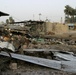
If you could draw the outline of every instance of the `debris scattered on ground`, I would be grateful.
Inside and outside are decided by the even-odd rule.
[[[9,39],[11,40],[6,39],[2,39],[1,37],[0,47],[1,47],[0,51],[2,49],[4,51],[3,48],[4,49],[8,50],[4,52],[7,52],[9,53],[8,49],[9,50],[13,51],[11,52],[16,52],[20,54],[22,54],[31,55],[31,54],[35,56],[36,55],[38,57],[43,57],[49,60],[54,58],[52,56],[51,58],[48,52],[45,52],[49,49],[53,49],[62,51],[66,52],[64,51],[70,51],[76,53],[75,48],[76,50],[75,43],[73,44],[68,45],[70,44],[66,41],[62,41],[58,40],[58,41],[54,39],[42,39],[38,38],[40,39],[36,39],[30,38],[32,39],[27,38],[24,36],[18,35],[14,35],[16,36],[13,36]],[[2,74],[6,74],[5,73],[10,75],[12,72],[12,75],[19,74],[24,75],[22,74],[27,74],[31,75],[30,74],[34,75],[32,74],[39,75],[45,75],[47,72],[47,75],[51,75],[49,74],[56,75],[62,75],[60,74],[65,75],[69,75],[67,74],[72,75],[72,73],[68,73],[63,71],[53,70],[55,68],[51,69],[43,67],[42,68],[42,69],[41,70],[39,65],[38,67],[37,65],[36,70],[32,68],[34,68],[31,63],[29,67],[25,66],[24,68],[23,64],[24,65],[23,63],[20,67],[22,68],[18,68],[20,64],[17,64],[22,61],[18,61],[20,62],[15,62],[10,64],[10,67],[7,67],[11,69],[6,69],[6,73],[5,71],[1,71]],[[46,50],[45,49],[47,50],[44,52],[32,52],[28,50],[28,51],[27,53],[26,49],[42,49]],[[59,55],[61,54],[54,53],[56,54],[53,54],[57,57],[58,57],[58,58],[55,59],[59,60],[63,59],[61,60],[65,59],[68,60],[71,58],[67,59],[69,58],[66,59],[65,57],[61,57],[62,55],[60,57],[58,56]],[[63,64],[67,64],[68,65],[67,63],[63,62]],[[43,69],[45,69],[45,72],[42,70]],[[71,53],[68,54],[71,55]],[[67,57],[68,57],[68,56],[66,53]],[[26,65],[28,65],[27,62]],[[58,59],[60,58],[61,58],[62,59]],[[65,56],[65,53],[64,54]],[[72,65],[72,62],[71,63]]]

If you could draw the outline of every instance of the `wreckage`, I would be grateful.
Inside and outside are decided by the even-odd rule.
[[[0,54],[1,56],[10,57],[16,59],[22,60],[23,61],[28,62],[39,65],[47,67],[54,69],[65,71],[69,72],[76,73],[76,56],[73,52],[69,52],[57,50],[51,49],[24,49],[22,50],[26,53],[29,52],[27,53],[32,52],[37,52],[41,53],[42,52],[46,52],[44,53],[49,52],[50,54],[51,59],[50,57],[50,59],[39,57],[32,56],[24,54],[20,54],[16,52],[18,49],[19,48],[16,48],[13,46],[14,45],[9,42],[5,41],[1,41],[0,44]],[[9,49],[9,53],[8,51]]]
[[[38,57],[28,55],[24,54],[20,54],[15,51],[17,51],[13,45],[13,44],[7,41],[1,41],[0,44],[0,54],[1,56],[10,57],[16,59],[17,59],[28,62],[39,65],[47,67],[54,69],[65,71],[70,72],[76,73],[76,63],[75,65],[76,61],[76,57],[74,53],[72,52],[63,51],[51,49],[24,49],[22,50],[26,53],[29,52],[27,53],[32,52],[39,52],[39,53],[43,52],[47,53],[45,52],[49,52],[49,54],[51,58],[50,59]]]
[[[52,59],[49,59],[38,57],[25,55],[17,53],[16,54],[16,49],[15,48],[12,44],[8,42],[0,41],[0,56],[5,56],[5,58],[6,59],[2,59],[6,61],[4,62],[8,61],[6,58],[6,57],[10,57],[16,59],[17,59],[28,62],[39,65],[47,67],[58,70],[66,71],[69,72],[76,73],[76,55],[72,52],[67,52],[58,50],[50,49],[25,49],[22,51],[31,52],[41,52],[39,53],[44,52],[48,52],[46,51],[50,52],[50,57],[51,55]],[[25,29],[24,28],[24,32],[22,27],[22,30],[21,27],[17,26],[18,27],[15,26],[11,27],[13,26],[8,27],[10,28],[12,33],[16,33],[19,34],[18,30],[21,32],[19,33],[24,33]],[[44,22],[37,22],[39,21],[35,22],[39,24],[41,23],[41,24]],[[1,65],[2,62],[3,65],[3,62],[0,61],[1,62],[0,65]],[[30,22],[32,22],[31,20]]]
[[[33,51],[31,52],[35,51],[33,52],[47,52],[48,51],[53,53],[53,57],[55,57],[53,59],[49,59],[43,58],[32,56],[25,55],[16,53],[15,52],[12,46],[9,46],[12,48],[9,48],[8,43],[6,42],[2,42],[4,43],[0,43],[1,47],[2,46],[1,49],[6,48],[11,50],[12,52],[11,51],[9,56],[9,53],[5,51],[1,51],[0,54],[1,56],[10,57],[11,54],[11,58],[17,59],[28,62],[39,65],[47,67],[54,69],[65,71],[69,72],[76,73],[76,55],[72,52],[63,51],[51,49],[24,49],[24,51],[29,52]],[[1,44],[5,44],[5,45],[1,45]],[[50,55],[51,57],[51,54]]]

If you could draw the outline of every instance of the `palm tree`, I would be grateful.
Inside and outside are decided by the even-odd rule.
[[[65,20],[68,22],[74,22],[74,17],[76,14],[76,9],[73,8],[68,5],[67,6],[66,4],[64,12],[66,16],[67,15],[67,17],[65,17]],[[71,18],[70,19],[70,17],[71,17]]]
[[[68,17],[73,16],[74,13],[73,12],[74,9],[68,5],[67,6],[66,4],[64,12],[66,16],[67,14],[67,18],[65,17],[67,20],[67,22],[70,22],[70,18]]]
[[[74,15],[74,20],[76,23],[76,9],[75,7],[74,13],[75,17]]]

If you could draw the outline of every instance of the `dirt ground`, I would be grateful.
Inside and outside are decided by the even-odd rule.
[[[75,74],[65,72],[52,69],[40,66],[29,63],[25,62],[20,62],[18,65],[18,69],[13,70],[8,68],[2,71],[0,75],[73,75]]]

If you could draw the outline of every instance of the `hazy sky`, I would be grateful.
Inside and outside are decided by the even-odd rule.
[[[12,16],[16,21],[20,21],[21,19],[21,21],[26,20],[34,20],[32,19],[37,20],[39,20],[39,13],[41,13],[41,18],[40,16],[41,20],[45,20],[46,18],[46,17],[52,22],[60,22],[61,17],[62,17],[64,21],[64,9],[65,5],[69,5],[74,8],[76,7],[76,0],[0,0],[0,11],[2,11],[10,14],[10,16]],[[9,18],[7,17],[0,17],[0,21],[5,21],[6,18]]]

